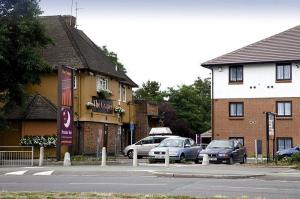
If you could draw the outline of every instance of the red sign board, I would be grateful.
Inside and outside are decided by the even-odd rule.
[[[61,65],[58,69],[58,123],[58,136],[60,144],[72,145],[73,137],[73,124],[74,126],[73,117],[73,70],[70,68],[62,66]]]

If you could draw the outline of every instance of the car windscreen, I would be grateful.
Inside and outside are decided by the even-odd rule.
[[[184,140],[180,139],[166,139],[162,141],[159,145],[159,147],[183,147],[184,145]]]
[[[206,149],[221,148],[230,148],[230,149],[234,147],[233,144],[233,142],[226,140],[215,140],[213,141],[208,145]]]

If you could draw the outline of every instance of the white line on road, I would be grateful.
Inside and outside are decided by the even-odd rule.
[[[236,189],[246,189],[250,190],[251,189],[262,190],[266,190],[281,191],[294,191],[299,192],[300,190],[296,189],[279,188],[272,188],[256,187],[251,187],[249,186],[245,187],[241,187],[225,186],[214,186],[214,188],[217,187],[223,188],[224,190],[227,189],[231,189],[229,188]]]
[[[5,175],[21,175],[25,174],[28,170],[24,170],[20,171],[17,171],[13,172],[5,173]]]
[[[122,183],[70,183],[68,184],[75,185],[114,185],[129,186],[165,186],[168,184],[138,184]]]
[[[32,175],[45,176],[50,175],[55,171],[53,170],[51,171],[47,171],[35,173]]]

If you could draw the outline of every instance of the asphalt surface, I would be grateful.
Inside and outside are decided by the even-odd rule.
[[[50,192],[54,191],[71,192],[105,192],[128,193],[162,193],[172,195],[213,196],[219,195],[231,197],[249,196],[252,198],[258,197],[267,198],[300,198],[300,171],[288,168],[272,168],[238,165],[211,165],[207,166],[197,165],[172,164],[170,167],[166,167],[162,164],[150,164],[142,163],[137,167],[116,165],[103,167],[99,166],[73,166],[69,167],[57,166],[33,167],[0,168],[0,196],[2,191],[41,191]],[[251,177],[249,175],[256,175]]]

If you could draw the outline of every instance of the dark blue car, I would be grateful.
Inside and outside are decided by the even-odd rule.
[[[286,149],[280,150],[276,152],[276,154],[279,158],[288,157],[289,157],[296,153],[300,153],[300,146],[295,146],[297,147]]]

